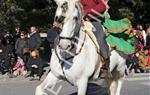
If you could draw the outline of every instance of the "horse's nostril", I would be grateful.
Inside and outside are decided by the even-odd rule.
[[[58,45],[59,48],[61,48],[61,45]]]
[[[55,21],[58,21],[58,16],[56,16],[55,19]]]
[[[71,45],[68,45],[68,47],[71,47]]]
[[[60,23],[62,23],[64,21],[65,17],[63,16],[61,16],[56,20]]]

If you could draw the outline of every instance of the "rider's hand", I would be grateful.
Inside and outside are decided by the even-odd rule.
[[[4,51],[0,49],[0,52],[2,52]]]
[[[32,65],[33,68],[38,68],[38,66],[36,65]]]
[[[88,17],[86,16],[84,16],[83,19],[85,21],[89,21]]]

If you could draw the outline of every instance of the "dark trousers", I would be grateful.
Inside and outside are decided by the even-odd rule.
[[[131,68],[129,68],[130,72],[133,68],[135,71],[135,73],[138,73],[139,66],[138,63],[132,63]]]
[[[31,73],[30,76],[32,76],[36,75],[41,77],[43,73],[43,72],[42,68],[32,68],[34,67],[30,68]]]
[[[96,28],[95,31],[93,31],[97,39],[98,43],[100,47],[100,52],[101,56],[105,59],[108,59],[110,55],[109,47],[106,41],[106,35],[104,31],[100,22],[95,22],[97,21],[93,22],[92,23],[95,28]]]
[[[9,56],[6,58],[1,60],[0,63],[0,70],[3,74],[7,72],[10,74],[12,73],[11,59]]]

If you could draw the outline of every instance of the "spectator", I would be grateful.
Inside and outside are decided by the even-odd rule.
[[[140,72],[139,67],[139,57],[138,59],[139,53],[138,52],[132,55],[132,60],[131,58],[132,62],[132,65],[130,69],[131,72],[132,70],[133,68],[135,73],[139,73]]]
[[[11,73],[11,66],[9,60],[7,60],[8,52],[6,48],[0,39],[0,70],[2,74],[5,74],[7,72]]]
[[[4,35],[3,37],[2,33],[0,33],[0,43],[4,45],[5,44]]]
[[[146,42],[146,34],[145,30],[144,30],[142,25],[137,25],[137,28],[139,32],[140,32],[142,37],[143,37],[144,43],[145,46]]]
[[[27,54],[29,51],[29,42],[26,36],[26,32],[22,31],[21,30],[20,36],[19,40],[18,38],[15,44],[15,48],[17,56],[21,56],[19,57],[23,58],[24,62],[27,62],[26,52]],[[28,50],[28,51],[27,52],[27,50]]]
[[[136,30],[138,31],[134,32],[135,44],[135,51],[142,51],[144,47],[144,43],[143,36],[142,36],[140,31]]]
[[[18,24],[15,28],[15,33],[13,34],[14,44],[16,42],[19,37],[20,39],[20,34],[21,30],[20,32],[20,26]]]
[[[10,75],[11,73],[12,75],[12,64],[13,64],[15,60],[14,56],[15,58],[14,53],[14,48],[13,37],[11,33],[10,32],[6,32],[5,36],[4,34],[5,44],[5,48],[7,52],[6,51],[5,63],[5,67],[8,67],[6,68]]]
[[[7,32],[4,36],[5,42],[5,46],[9,53],[9,54],[13,54],[14,46],[13,47],[14,44],[13,39],[13,35],[9,32]]]
[[[15,77],[21,74],[22,75],[24,76],[26,74],[25,65],[25,64],[22,58],[18,56],[17,59],[17,61],[14,67],[13,68],[13,72],[14,70],[13,74]]]
[[[147,29],[147,35],[146,40],[147,40],[146,44],[146,48],[148,51],[148,59],[147,63],[150,68],[150,25]]]
[[[5,58],[6,53],[6,49],[3,43],[2,44],[3,37],[4,36],[0,35],[0,59],[1,61],[4,57]]]
[[[150,50],[149,48],[148,54],[148,58],[147,63],[148,67],[150,67]]]
[[[146,49],[148,49],[149,51],[150,47],[150,25],[147,29],[147,34],[146,41],[147,39],[146,45]]]
[[[35,26],[31,26],[30,30],[29,39],[29,48],[31,51],[38,50],[40,48],[41,42],[40,34],[37,32],[37,28]]]
[[[0,32],[0,43],[3,38],[3,36]]]
[[[56,22],[55,23],[54,21],[53,26],[52,28],[48,30],[47,35],[47,39],[50,45],[50,48],[53,49],[54,47],[54,41],[56,37],[57,37],[60,32],[59,24]]]
[[[28,67],[30,74],[28,75],[32,77],[31,81],[32,80],[36,78],[37,78],[39,81],[43,73],[43,65],[44,65],[42,60],[39,55],[38,51],[36,50],[37,51],[32,51],[31,56],[28,61],[27,65],[27,69]],[[34,76],[37,75],[37,77]]]

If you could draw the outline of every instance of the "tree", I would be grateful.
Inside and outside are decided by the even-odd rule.
[[[48,23],[52,23],[55,13],[55,4],[53,0],[0,0],[0,31],[13,31],[16,24],[19,25],[17,24],[22,25],[20,26],[24,28],[22,29],[27,29],[29,26],[34,25],[40,28],[45,27]]]
[[[45,30],[44,30],[48,24],[53,22],[54,17],[56,8],[57,7],[54,1],[55,0],[0,0],[0,32],[5,31],[3,30],[13,31],[14,28],[16,24],[19,24],[25,29],[32,25],[38,26],[38,27],[43,30],[40,31],[47,31]],[[118,20],[126,17],[130,18],[134,25],[136,25],[136,23],[143,23],[145,24],[150,22],[149,11],[150,13],[150,8],[149,3],[150,5],[150,0],[109,0],[109,5],[110,7],[109,12],[111,16],[112,19]]]
[[[22,9],[18,7],[15,1],[13,0],[0,0],[0,11],[1,9],[0,14],[0,31],[5,31],[3,30],[10,31],[8,30],[12,28],[12,23],[18,23],[19,22],[16,18],[17,13],[20,11],[22,11]]]
[[[149,19],[150,21],[150,17],[148,17],[148,16],[150,9],[149,5],[148,5],[150,2],[150,1],[146,0],[110,0],[109,2],[110,8],[109,12],[110,12],[112,19],[118,19],[116,20],[121,19],[126,17],[130,19],[131,19],[131,20],[134,26],[135,25],[138,23],[139,24],[143,24],[144,22],[144,24],[148,23]]]

